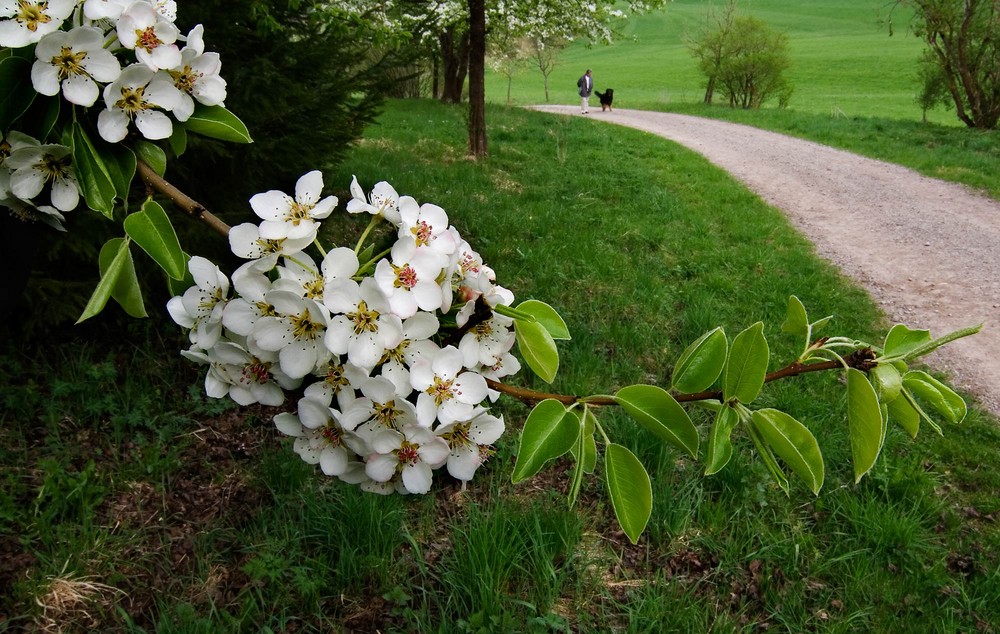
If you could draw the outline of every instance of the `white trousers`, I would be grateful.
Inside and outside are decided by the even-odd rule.
[[[581,97],[581,113],[585,113],[589,112],[589,97]]]

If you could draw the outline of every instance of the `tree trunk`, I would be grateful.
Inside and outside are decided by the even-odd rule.
[[[438,55],[435,51],[432,56],[432,99],[438,99],[439,95],[439,88],[440,60]]]
[[[448,27],[439,37],[441,52],[443,74],[441,96],[441,100],[450,103],[460,103],[466,76],[468,72],[469,56],[469,34],[467,30],[458,35],[454,27]]]
[[[713,100],[716,78],[714,74],[708,78],[708,82],[706,87],[706,91],[703,100],[703,104],[711,105]]]
[[[485,66],[486,44],[485,19],[485,0],[469,0],[469,14],[470,18],[468,67],[469,75],[469,137],[468,146],[470,155],[479,158],[485,158],[488,154],[485,115]]]

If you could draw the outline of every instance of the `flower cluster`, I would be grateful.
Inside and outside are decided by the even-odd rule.
[[[147,140],[167,139],[173,132],[173,121],[186,122],[194,113],[196,101],[207,106],[221,106],[226,98],[226,82],[219,74],[222,65],[218,54],[205,51],[202,25],[196,26],[184,37],[175,25],[176,3],[172,0],[10,0],[0,3],[0,47],[25,50],[31,57],[30,79],[35,92],[46,97],[58,97],[75,106],[89,108],[100,102],[103,107],[97,116],[97,131],[106,142],[117,143],[124,140],[132,126]],[[22,215],[38,217],[61,230],[62,212],[72,211],[79,203],[80,189],[72,164],[70,148],[62,144],[45,143],[13,129],[0,142],[0,204]],[[37,198],[47,189],[49,200]]]
[[[318,170],[300,177],[293,196],[275,190],[253,196],[249,203],[261,222],[233,226],[229,236],[231,251],[247,261],[227,277],[215,264],[195,256],[188,266],[196,284],[167,304],[173,320],[188,330],[191,348],[182,354],[208,366],[205,388],[210,397],[229,397],[241,404],[281,405],[290,391],[300,395],[295,413],[278,413],[274,422],[282,433],[295,437],[294,449],[307,463],[319,464],[323,472],[375,492],[426,493],[431,487],[433,470],[445,467],[451,476],[467,482],[492,451],[492,445],[505,430],[502,418],[491,415],[486,404],[499,395],[488,388],[487,378],[497,379],[517,372],[521,366],[510,352],[515,340],[512,319],[498,312],[513,302],[513,293],[495,283],[495,274],[449,222],[444,209],[399,194],[386,182],[378,183],[367,195],[354,178],[347,212],[372,216],[369,228],[388,221],[396,232],[392,247],[372,258],[362,249],[367,230],[355,250],[343,246],[324,251],[317,240],[320,223],[339,204],[335,196],[322,197],[323,180]],[[305,251],[314,244],[319,252],[317,259]]]

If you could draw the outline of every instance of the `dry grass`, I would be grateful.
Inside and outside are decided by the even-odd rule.
[[[65,570],[58,576],[50,577],[44,586],[44,593],[35,599],[42,612],[35,618],[34,625],[37,631],[57,633],[89,630],[101,622],[92,612],[104,612],[111,608],[116,597],[125,594],[121,590],[93,580],[87,576],[78,577],[71,573],[66,574]]]

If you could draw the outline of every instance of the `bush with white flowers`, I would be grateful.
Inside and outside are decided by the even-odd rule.
[[[226,95],[226,81],[220,76],[221,62],[217,53],[206,52],[201,24],[183,36],[175,25],[176,3],[170,0],[13,0],[0,3],[0,78],[5,95],[0,115],[0,203],[27,219],[41,221],[63,230],[64,214],[76,208],[82,193],[89,206],[110,216],[114,199],[128,195],[116,178],[131,180],[127,157],[123,169],[108,169],[108,161],[100,156],[105,144],[119,144],[135,129],[142,139],[180,141],[186,130],[174,127],[195,118],[190,130],[210,136],[226,135],[218,123],[234,118],[222,108]],[[76,107],[88,109],[95,119],[89,119]],[[154,147],[147,150],[162,156]],[[133,157],[130,172],[136,171]]]
[[[248,260],[228,278],[211,262],[195,255],[189,263],[196,284],[167,304],[172,318],[189,332],[191,348],[182,354],[208,366],[205,387],[211,397],[229,396],[241,404],[282,405],[287,389],[301,395],[295,413],[279,413],[274,420],[280,432],[295,437],[294,450],[307,462],[320,465],[323,473],[378,493],[425,493],[430,490],[433,470],[443,468],[458,481],[468,481],[493,451],[492,445],[505,430],[502,418],[490,414],[488,406],[499,394],[488,389],[485,376],[495,379],[515,373],[521,366],[509,352],[515,343],[514,319],[493,311],[512,310],[513,293],[496,284],[494,272],[449,223],[444,209],[398,194],[387,182],[378,183],[367,197],[355,178],[347,212],[372,215],[369,228],[380,222],[391,223],[396,239],[384,254],[372,256],[362,239],[355,248],[339,247],[325,251],[317,240],[321,222],[338,206],[336,196],[322,197],[323,176],[315,170],[299,178],[294,196],[275,190],[253,196],[249,203],[262,222],[232,227],[229,237],[233,253]],[[443,316],[456,325],[448,330],[440,328]],[[320,255],[316,260],[305,249],[314,247]]]

